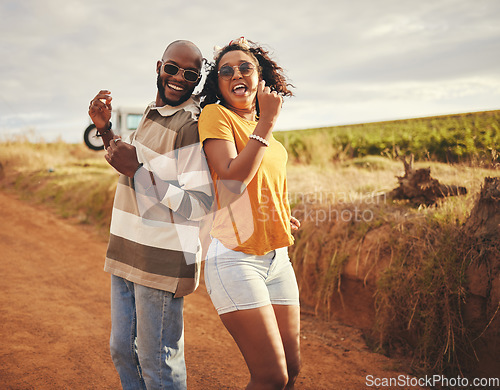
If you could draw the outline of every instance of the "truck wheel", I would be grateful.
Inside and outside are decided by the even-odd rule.
[[[102,150],[104,149],[104,145],[102,140],[101,137],[98,137],[97,134],[96,126],[94,124],[90,124],[86,129],[84,133],[84,141],[85,143],[90,149],[95,150]]]

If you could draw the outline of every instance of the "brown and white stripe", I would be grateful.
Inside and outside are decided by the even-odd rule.
[[[105,270],[133,282],[150,287],[173,292],[176,296],[183,296],[195,290],[199,282],[199,273],[201,258],[201,249],[199,237],[199,220],[207,214],[211,206],[212,188],[209,170],[199,140],[196,115],[199,111],[197,104],[191,99],[177,107],[166,106],[158,109],[151,105],[147,109],[138,128],[127,141],[136,147],[138,159],[151,178],[149,187],[153,186],[156,198],[144,192],[135,180],[121,175],[118,182],[114,201],[110,231],[110,239],[105,264]],[[160,183],[163,191],[158,191],[156,187],[160,188]]]

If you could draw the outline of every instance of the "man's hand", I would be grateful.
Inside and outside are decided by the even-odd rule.
[[[101,132],[107,129],[110,121],[112,108],[111,103],[112,98],[110,92],[106,90],[101,90],[91,101],[89,107],[89,114],[98,131]]]
[[[114,136],[106,150],[107,154],[104,156],[108,163],[112,166],[119,172],[127,176],[132,178],[135,174],[140,165],[140,164],[137,158],[136,149],[133,145],[123,142],[119,136]]]

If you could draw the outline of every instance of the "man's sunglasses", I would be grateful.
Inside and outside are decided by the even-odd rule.
[[[242,76],[250,76],[253,72],[255,68],[255,67],[252,63],[248,62],[243,62],[237,66],[233,66],[225,65],[220,68],[218,72],[218,73],[222,79],[228,80],[228,79],[232,78],[235,72],[234,68],[238,68],[239,71]]]
[[[163,67],[164,72],[170,75],[175,76],[181,69],[183,72],[183,77],[186,81],[195,83],[201,76],[198,72],[191,70],[187,70],[170,63],[166,63]]]

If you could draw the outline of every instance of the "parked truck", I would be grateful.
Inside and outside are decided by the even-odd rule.
[[[132,107],[126,108],[122,107],[117,109],[113,109],[111,120],[114,133],[121,136],[122,138],[126,138],[130,133],[136,130],[143,116],[144,108]],[[91,150],[102,150],[104,147],[101,137],[97,136],[97,131],[95,126],[92,122],[86,129],[84,133],[84,142]]]

